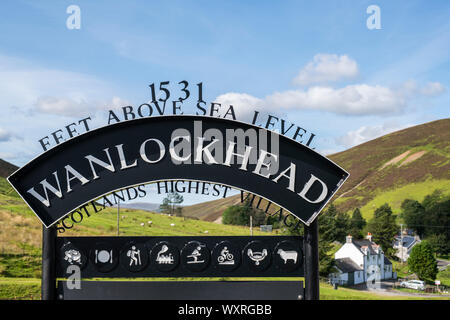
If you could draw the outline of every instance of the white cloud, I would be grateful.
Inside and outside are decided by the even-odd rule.
[[[114,97],[109,101],[90,101],[89,103],[84,100],[77,100],[68,98],[48,97],[39,97],[35,104],[35,111],[43,113],[65,116],[73,117],[86,116],[84,115],[94,114],[98,111],[113,109],[116,109],[130,104],[126,101],[118,97]]]
[[[359,72],[357,63],[346,55],[326,54],[316,54],[311,62],[306,65],[293,80],[293,83],[297,85],[304,86],[315,84],[321,84],[331,82],[335,82],[344,79],[352,79],[358,76]]]
[[[213,102],[221,103],[227,110],[228,105],[233,105],[236,115],[239,120],[251,120],[254,110],[264,111],[264,104],[263,100],[248,94],[244,93],[239,93],[231,92],[229,93],[223,94],[217,97]]]
[[[381,125],[367,126],[363,126],[353,131],[348,132],[344,135],[335,139],[336,143],[346,148],[350,148],[360,144],[374,139],[395,131],[396,131],[412,126],[410,125],[399,125],[395,123],[385,123]]]
[[[396,112],[401,110],[405,107],[405,102],[404,98],[392,89],[378,85],[372,86],[365,84],[360,84],[356,85],[351,85],[337,89],[329,87],[312,87],[305,90],[293,90],[274,93],[266,98],[266,103],[275,107],[293,109],[305,109],[327,111],[339,114],[354,115],[380,114]]]
[[[397,114],[403,112],[407,107],[410,100],[420,96],[431,96],[440,94],[445,90],[443,85],[437,82],[431,82],[423,86],[418,86],[415,81],[410,80],[396,88],[392,88],[379,85],[360,84],[350,85],[340,88],[335,88],[327,86],[315,86],[304,89],[291,90],[276,92],[262,99],[243,93],[228,93],[218,96],[215,101],[228,105],[232,104],[237,111],[239,118],[248,119],[252,114],[253,110],[272,112],[276,109],[285,111],[292,110],[308,110],[325,111],[337,114],[346,115],[362,116],[369,115],[380,115]]]
[[[116,94],[110,84],[90,75],[81,73],[40,67],[33,64],[25,60],[0,55],[0,94],[3,104],[24,110],[29,110],[34,111],[33,116],[37,113],[42,113],[66,116],[77,116],[95,113],[96,111],[106,109],[108,104],[115,108],[116,105],[125,101],[113,96]]]
[[[89,109],[89,105],[84,101],[76,101],[72,99],[65,98],[49,97],[39,97],[35,104],[35,110],[39,112],[59,115],[68,116],[78,116],[85,113]]]
[[[421,88],[420,92],[422,95],[431,96],[435,96],[440,94],[444,92],[445,90],[445,88],[441,83],[437,82],[430,82],[425,85],[425,86]]]
[[[399,90],[405,97],[411,98],[419,95],[426,96],[436,96],[443,93],[445,91],[445,87],[441,83],[437,82],[429,82],[421,87],[415,80],[411,79],[402,84]]]

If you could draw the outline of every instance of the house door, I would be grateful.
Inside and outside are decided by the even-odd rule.
[[[354,285],[354,272],[349,272],[348,275],[348,284],[349,286]]]

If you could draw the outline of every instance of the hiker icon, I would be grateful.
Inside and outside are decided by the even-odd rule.
[[[128,270],[132,272],[138,272],[144,270],[148,263],[149,257],[148,250],[144,244],[132,242],[125,245],[120,252],[120,262],[123,267]]]
[[[130,250],[127,251],[127,256],[130,257],[130,262],[129,266],[132,266],[134,262],[134,265],[138,266],[142,265],[141,261],[140,250],[135,247],[137,246],[132,246]]]

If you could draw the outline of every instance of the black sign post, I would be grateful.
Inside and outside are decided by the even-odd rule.
[[[304,240],[305,262],[305,300],[319,300],[319,268],[318,245],[318,223],[316,219],[310,226],[304,226],[304,232],[305,236]]]
[[[43,225],[42,240],[42,273],[41,290],[41,294],[42,300],[56,300],[56,290],[55,286],[56,278],[56,242],[57,236],[56,227],[47,228]]]

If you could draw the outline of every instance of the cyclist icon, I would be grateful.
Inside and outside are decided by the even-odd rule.
[[[235,263],[233,254],[230,253],[227,247],[224,247],[221,251],[221,252],[218,258],[218,263],[222,265],[234,265],[234,263]]]

